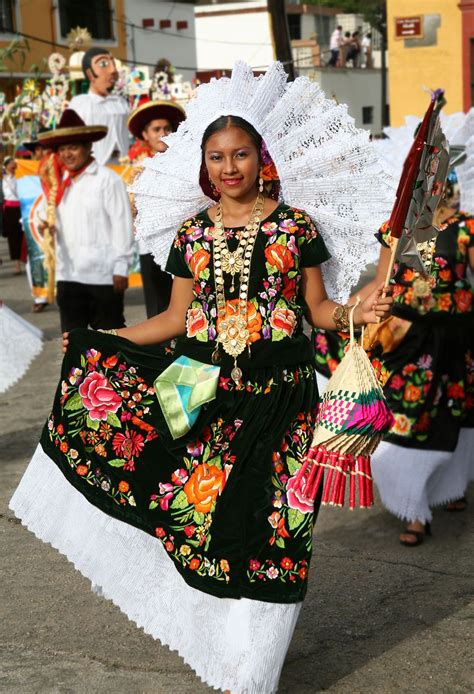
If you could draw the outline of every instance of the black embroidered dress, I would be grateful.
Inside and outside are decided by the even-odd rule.
[[[305,304],[299,292],[302,267],[315,266],[328,258],[326,247],[310,219],[303,212],[281,205],[261,224],[253,254],[248,297],[248,324],[252,348],[238,358],[244,377],[237,386],[230,377],[233,359],[223,356],[217,398],[203,409],[188,435],[172,441],[153,388],[156,377],[181,353],[209,364],[216,345],[216,302],[212,263],[211,222],[206,212],[187,221],[177,233],[166,269],[176,276],[194,278],[194,298],[188,312],[186,335],[178,339],[174,354],[160,346],[139,347],[125,339],[86,330],[72,332],[54,405],[40,441],[43,452],[57,465],[71,485],[99,510],[154,537],[189,586],[221,598],[244,598],[275,603],[298,603],[305,595],[311,550],[314,510],[300,495],[294,477],[311,442],[317,397],[313,350],[301,327]],[[229,293],[230,277],[226,277],[227,312],[234,312],[239,292]],[[240,230],[226,230],[231,251],[237,246]]]

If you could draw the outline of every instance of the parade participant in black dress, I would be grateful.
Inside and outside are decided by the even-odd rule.
[[[430,275],[426,279],[403,264],[398,266],[393,281],[394,308],[392,317],[377,333],[382,345],[375,345],[372,351],[374,365],[380,372],[387,401],[394,414],[395,423],[390,433],[374,454],[372,464],[373,475],[383,502],[387,509],[408,523],[400,538],[403,545],[412,546],[420,544],[425,534],[429,532],[433,506],[446,504],[449,510],[462,510],[466,504],[464,493],[474,471],[474,293],[468,278],[469,269],[474,269],[474,217],[466,212],[456,211],[453,200],[454,188],[448,183],[447,193],[437,212],[437,222],[442,227],[434,249]],[[327,378],[343,357],[347,336],[316,331],[314,336],[317,370]],[[382,248],[376,279],[360,293],[363,297],[386,271],[390,256],[389,248]],[[382,227],[381,240],[384,244],[388,238],[386,228]]]
[[[319,266],[329,258],[325,243],[308,213],[263,194],[262,136],[242,116],[218,115],[206,125],[200,122],[199,160],[185,170],[203,171],[219,202],[185,220],[175,234],[166,269],[175,276],[169,310],[138,325],[106,333],[81,330],[64,335],[65,357],[56,399],[39,446],[10,504],[29,529],[67,555],[77,568],[144,630],[179,652],[205,682],[218,690],[264,694],[276,691],[283,662],[306,590],[317,502],[305,496],[296,478],[310,444],[318,399],[312,348],[302,329],[303,314],[314,324],[330,329],[348,320],[348,308],[327,298]],[[392,302],[379,287],[354,310],[358,326],[387,316]],[[279,66],[271,68],[269,76],[284,91],[286,79]],[[245,68],[245,81],[261,97],[262,84]],[[157,344],[177,337],[175,353]],[[150,162],[167,157],[173,162],[173,141],[168,152]],[[175,135],[190,133],[187,120]],[[216,101],[204,91],[212,114]],[[271,82],[271,99],[280,99]],[[151,202],[138,197],[139,208]]]

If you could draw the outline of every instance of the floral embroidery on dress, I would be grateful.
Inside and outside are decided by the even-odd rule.
[[[156,535],[163,543],[165,549],[184,565],[193,570],[197,569],[218,580],[228,581],[230,569],[227,561],[225,571],[221,565],[221,559],[217,566],[215,561],[204,560],[203,551],[207,551],[211,538],[210,530],[217,499],[222,493],[236,457],[229,453],[230,444],[244,422],[237,419],[222,427],[223,422],[219,419],[204,430],[196,441],[189,443],[186,448],[188,455],[183,458],[183,467],[175,470],[168,482],[160,482],[158,489],[150,498],[149,510],[159,508],[170,513],[169,526],[171,531],[182,533],[186,536],[187,541],[184,546],[175,546],[173,536],[168,534],[161,528],[157,528]],[[197,550],[202,547],[201,553]]]
[[[468,247],[474,243],[474,219],[463,212],[458,212],[445,222],[437,240],[429,277],[425,277],[404,265],[396,264],[393,282],[393,295],[396,302],[408,306],[423,315],[429,312],[438,313],[463,314],[472,311],[474,294],[467,276],[467,263]],[[384,224],[380,230],[381,241],[386,241],[388,236],[388,225]],[[453,242],[449,243],[452,237]]]
[[[120,468],[127,472],[132,472],[147,443],[158,437],[155,428],[145,419],[155,398],[154,389],[146,384],[143,378],[137,375],[136,368],[132,366],[127,367],[118,353],[102,360],[101,352],[91,348],[80,358],[80,367],[73,367],[69,372],[68,377],[61,382],[61,421],[57,422],[52,414],[48,421],[49,437],[66,459],[70,467],[87,483],[99,487],[117,503],[135,505],[129,482],[122,480],[115,487],[107,473],[107,467]],[[84,458],[68,443],[74,435],[78,435],[86,453],[94,453],[104,459],[103,467],[96,466],[88,458]],[[66,437],[63,422],[67,423],[68,433]]]
[[[261,340],[279,341],[292,336],[301,323],[304,307],[298,298],[298,293],[301,276],[301,255],[303,245],[319,237],[311,218],[295,209],[279,206],[270,217],[279,221],[263,221],[259,234],[265,265],[266,276],[263,280],[263,288],[248,303],[248,326],[251,343]],[[186,222],[175,237],[174,248],[183,253],[187,267],[194,280],[194,298],[188,311],[186,323],[186,336],[202,342],[216,340],[218,319],[215,304],[215,292],[213,282],[209,281],[212,264],[212,225],[206,212]],[[225,229],[229,245],[238,243],[241,230]],[[237,312],[239,299],[226,300],[227,315]]]

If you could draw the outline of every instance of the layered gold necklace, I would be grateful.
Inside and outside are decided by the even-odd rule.
[[[221,201],[217,205],[213,236],[214,240],[213,252],[214,275],[216,291],[217,315],[217,346],[212,356],[212,360],[215,364],[220,360],[219,345],[221,345],[226,353],[234,357],[234,367],[231,373],[232,378],[237,384],[242,376],[242,371],[237,365],[237,358],[245,349],[250,334],[248,328],[248,301],[249,279],[252,255],[264,207],[264,197],[260,192],[257,197],[249,220],[240,235],[238,246],[235,251],[231,252],[227,244],[223,222],[223,213]],[[224,274],[231,275],[230,293],[235,292],[235,276],[239,276],[239,293],[236,312],[228,316],[224,286],[225,282]]]

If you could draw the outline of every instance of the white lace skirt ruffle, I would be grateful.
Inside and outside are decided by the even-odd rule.
[[[179,654],[195,671],[202,681],[216,689],[229,690],[234,694],[270,694],[276,691],[286,653],[295,627],[301,604],[280,604],[242,599],[221,599],[204,593],[188,586],[175,568],[159,542],[148,534],[108,516],[92,505],[67,481],[59,469],[39,445],[10,503],[10,507],[25,526],[43,541],[50,544],[67,557],[81,573],[91,581],[95,589],[119,607],[125,614],[148,634]],[[212,643],[212,657],[208,645]]]
[[[372,456],[372,474],[383,504],[391,513],[404,520],[411,522],[417,519],[423,522],[431,521],[433,507],[461,498],[464,494],[468,484],[474,477],[474,429],[460,429],[458,444],[454,452],[412,449],[386,442],[382,442]]]
[[[42,351],[42,331],[11,310],[7,306],[0,302],[0,393],[3,393],[23,376],[33,359]]]

